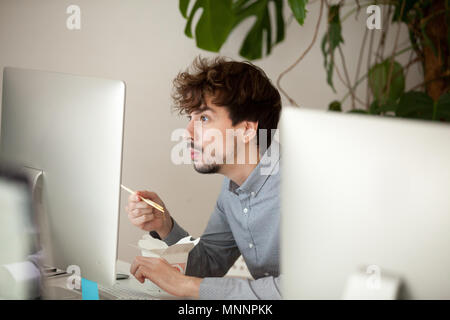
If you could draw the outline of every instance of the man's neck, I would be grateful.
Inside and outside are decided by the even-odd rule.
[[[260,160],[259,149],[258,147],[257,154],[257,159],[256,163],[249,163],[247,156],[244,164],[240,164],[236,163],[236,158],[234,164],[223,164],[222,169],[218,172],[226,176],[240,187],[250,175],[256,167]]]

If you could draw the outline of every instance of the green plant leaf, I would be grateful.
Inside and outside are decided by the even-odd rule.
[[[181,13],[184,18],[187,18],[187,13],[188,7],[190,0],[179,0],[179,9]]]
[[[373,114],[378,115],[383,114],[387,112],[395,112],[398,106],[396,102],[390,99],[386,100],[388,101],[382,102],[378,100],[374,100],[370,106],[369,111],[370,114]]]
[[[252,26],[248,32],[243,42],[239,52],[242,57],[251,60],[262,58],[264,43],[266,50],[266,54],[270,54],[273,46],[285,39],[285,25],[283,13],[283,0],[259,0],[255,1],[247,0],[196,0],[188,14],[189,0],[180,0],[179,4],[180,12],[187,20],[185,31],[186,36],[193,38],[192,30],[193,18],[198,10],[202,8],[202,12],[195,28],[195,38],[197,47],[206,50],[214,52],[218,52],[230,34],[232,30],[238,26],[242,21],[252,17],[256,18]],[[276,36],[275,42],[272,39],[272,27],[271,16],[275,16]],[[271,15],[269,3],[272,2],[275,4],[274,15]]]
[[[214,52],[218,52],[233,28],[235,20],[234,14],[232,9],[233,1],[231,0],[222,0],[218,1],[212,0],[197,0],[188,14],[187,9],[189,1],[184,0],[180,0],[180,10],[183,16],[187,16],[187,21],[185,29],[185,35],[192,38],[192,23],[194,16],[198,9],[202,8],[203,10],[195,28],[195,36],[197,47],[206,50]]]
[[[402,66],[398,62],[394,61],[393,64],[390,81],[389,92],[385,92],[387,91],[389,73],[391,66],[391,62],[389,58],[387,60],[375,65],[369,70],[368,79],[370,88],[376,100],[380,101],[382,103],[386,102],[389,99],[395,101],[403,94],[405,86],[405,80]]]
[[[294,16],[300,25],[303,25],[306,15],[307,10],[306,9],[306,5],[308,1],[309,0],[288,0],[288,3],[291,9]]]
[[[322,53],[324,57],[324,65],[327,75],[327,82],[333,90],[335,93],[336,91],[333,84],[332,76],[333,78],[334,60],[334,51],[340,44],[344,42],[342,35],[342,31],[340,19],[339,15],[340,13],[340,5],[334,5],[329,7],[328,18],[329,23],[327,31],[322,40],[321,47]]]
[[[277,1],[275,2],[276,6],[276,26],[277,24],[276,31],[276,40],[275,44],[276,44],[284,40],[285,36],[285,25],[283,13],[283,1]]]
[[[385,113],[386,112],[396,112],[398,106],[397,102],[390,99],[387,100],[387,101],[383,103],[380,107],[381,112]]]
[[[350,110],[346,113],[350,113],[363,114],[367,114],[369,113],[365,110],[361,109],[353,109],[351,110]]]
[[[436,104],[436,111],[434,117],[435,120],[450,122],[450,93],[443,93],[445,94],[441,95]]]
[[[370,114],[379,115],[381,114],[381,108],[379,100],[374,100],[371,104],[369,108],[369,112]]]
[[[434,103],[431,97],[423,92],[411,91],[403,94],[400,99],[396,112],[396,116],[401,117],[408,118],[423,119],[432,120],[434,111]]]
[[[341,104],[339,101],[335,100],[336,101],[332,101],[329,105],[328,110],[333,111],[340,111],[338,112],[342,111]]]
[[[275,14],[277,30],[276,34],[277,36],[275,42],[272,42],[272,26],[270,18],[269,5],[269,0],[259,0],[240,10],[236,15],[237,19],[235,25],[252,16],[256,17],[255,22],[246,36],[239,52],[242,57],[251,60],[262,59],[263,53],[264,32],[266,36],[266,54],[271,54],[272,46],[284,40],[285,33],[284,26],[285,26],[283,14],[283,0],[272,0],[275,4]]]

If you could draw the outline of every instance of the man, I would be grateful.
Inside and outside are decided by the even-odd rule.
[[[142,283],[147,278],[169,293],[178,296],[205,299],[280,299],[279,240],[280,207],[279,200],[280,173],[279,169],[279,146],[270,133],[277,127],[281,110],[281,100],[279,94],[262,70],[247,62],[236,62],[218,58],[211,60],[198,58],[193,63],[192,70],[180,73],[174,81],[174,98],[176,109],[188,117],[187,136],[194,168],[199,173],[218,173],[225,176],[214,211],[199,242],[189,253],[185,275],[179,272],[162,259],[137,257],[131,267],[131,273]],[[161,199],[154,192],[140,191],[135,195],[130,195],[127,207],[128,217],[133,224],[171,245],[189,235],[170,215]],[[223,277],[241,254],[255,280],[251,280]],[[153,200],[164,207],[166,213],[162,214],[142,201],[139,196]],[[239,161],[239,155],[244,155],[245,161]],[[234,135],[229,139],[230,129]],[[251,153],[256,150],[256,155]]]

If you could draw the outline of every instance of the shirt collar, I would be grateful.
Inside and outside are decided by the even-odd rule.
[[[229,185],[228,189],[229,191],[237,194],[242,193],[254,193],[254,195],[258,194],[258,193],[270,175],[277,173],[279,169],[280,151],[280,144],[273,139],[268,149],[264,153],[259,162],[241,186],[239,186],[233,181],[229,179]]]

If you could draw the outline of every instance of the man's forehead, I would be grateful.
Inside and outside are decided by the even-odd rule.
[[[204,112],[209,111],[214,114],[219,115],[224,115],[228,116],[229,112],[228,114],[227,108],[220,106],[215,105],[215,104],[210,101],[206,101],[202,103],[202,105],[192,111],[191,114],[198,114]]]
[[[193,111],[192,113],[196,114],[201,113],[206,111],[210,111],[214,113],[218,112],[216,111],[218,107],[208,105],[204,104],[203,103],[200,107],[194,110]]]

